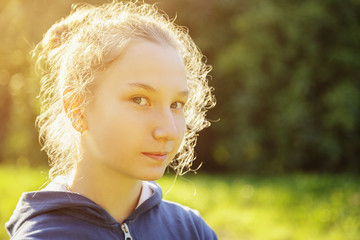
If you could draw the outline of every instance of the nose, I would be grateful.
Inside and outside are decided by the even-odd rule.
[[[171,111],[170,109],[169,109],[157,114],[156,119],[159,119],[156,121],[156,125],[153,130],[153,136],[156,140],[163,141],[170,141],[174,140],[178,137],[179,133],[179,129],[178,128],[176,119],[174,115]]]

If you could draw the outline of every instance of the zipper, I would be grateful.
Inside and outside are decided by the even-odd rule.
[[[125,240],[133,240],[131,235],[127,224],[125,223],[124,222],[121,226],[121,228],[124,234],[125,238]]]

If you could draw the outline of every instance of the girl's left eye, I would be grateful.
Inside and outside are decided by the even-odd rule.
[[[184,103],[180,102],[175,102],[171,104],[171,108],[178,109],[182,109],[184,107]]]
[[[148,99],[144,97],[135,97],[131,99],[133,100],[132,101],[136,104],[142,106],[150,106],[150,103]]]

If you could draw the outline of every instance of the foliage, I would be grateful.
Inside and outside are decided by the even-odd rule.
[[[165,198],[169,200],[175,201],[199,210],[206,221],[216,232],[221,240],[240,239],[254,240],[258,239],[295,240],[315,239],[338,240],[356,240],[360,234],[360,192],[358,187],[359,177],[348,175],[313,175],[307,174],[255,176],[251,175],[244,176],[236,175],[207,175],[199,174],[178,178],[174,184],[174,175],[166,176],[157,182],[162,186]],[[40,188],[46,180],[46,174],[40,169],[18,168],[7,166],[0,166],[0,193],[2,197],[0,201],[0,220],[1,226],[9,218],[22,192],[36,190]],[[0,239],[7,239],[5,229],[0,228]]]
[[[252,1],[252,6],[243,14],[234,16],[231,27],[237,37],[220,53],[217,63],[220,71],[225,78],[237,79],[231,84],[237,86],[235,91],[227,92],[226,104],[222,110],[226,115],[226,126],[232,126],[223,130],[232,132],[231,137],[221,140],[226,144],[233,159],[242,159],[239,163],[243,167],[257,170],[261,168],[274,171],[289,169],[313,169],[320,170],[359,169],[358,159],[360,147],[360,123],[359,119],[360,107],[360,63],[358,59],[360,51],[359,5],[348,1],[340,2],[331,0],[323,1],[291,1]]]
[[[325,171],[359,171],[360,139],[360,43],[360,2],[327,0],[323,1],[263,1],[259,0],[225,1],[213,1],[203,4],[204,10],[199,12],[195,4],[186,3],[196,15],[191,15],[183,21],[189,25],[204,48],[214,66],[213,77],[218,103],[216,117],[222,119],[207,133],[206,142],[199,141],[201,145],[200,153],[201,159],[213,159],[220,165],[252,172],[278,172],[295,169]]]
[[[221,120],[200,134],[197,150],[199,162],[204,161],[204,168],[217,170],[221,167],[252,172],[280,172],[292,170],[341,171],[360,171],[358,157],[360,153],[360,56],[360,2],[356,0],[291,1],[279,0],[221,0],[186,0],[162,1],[148,0],[157,3],[172,18],[177,16],[176,23],[189,27],[190,34],[198,44],[214,68],[210,84],[214,86],[218,102],[217,108],[209,113],[209,119]],[[31,164],[47,163],[45,155],[40,153],[34,121],[39,109],[36,97],[39,86],[39,78],[31,69],[30,49],[40,40],[43,33],[58,19],[66,15],[69,11],[72,0],[5,0],[0,3],[0,26],[2,30],[0,41],[0,161],[7,161]],[[87,2],[98,4],[104,1],[92,0]]]

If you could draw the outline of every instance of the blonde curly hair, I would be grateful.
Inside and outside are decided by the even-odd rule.
[[[155,6],[136,1],[126,3],[115,1],[97,7],[87,4],[73,5],[70,15],[56,23],[48,30],[43,39],[34,49],[33,55],[42,74],[40,94],[41,111],[36,121],[39,131],[40,142],[48,155],[51,168],[49,174],[50,180],[59,175],[68,176],[75,168],[80,158],[80,133],[74,129],[65,111],[63,103],[65,89],[72,89],[68,94],[81,96],[82,101],[78,109],[82,113],[91,99],[94,83],[94,75],[98,72],[104,70],[117,57],[130,41],[137,39],[142,39],[172,46],[180,52],[185,63],[189,92],[189,98],[185,107],[186,129],[183,141],[176,155],[169,165],[178,174],[183,174],[190,170],[195,157],[194,152],[198,132],[211,124],[205,117],[206,111],[215,105],[214,97],[211,93],[212,89],[208,86],[207,75],[212,68],[206,64],[202,54],[190,37],[186,28],[178,26],[164,14],[159,11]]]

